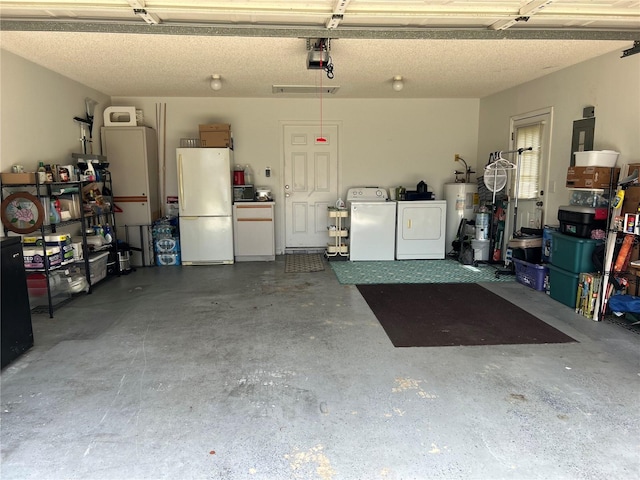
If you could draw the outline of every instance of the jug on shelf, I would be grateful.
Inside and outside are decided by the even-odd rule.
[[[233,184],[236,185],[244,185],[245,183],[245,176],[244,169],[241,165],[236,165],[234,169],[233,176]]]

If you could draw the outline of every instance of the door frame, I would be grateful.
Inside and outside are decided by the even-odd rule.
[[[510,150],[516,150],[516,140],[515,136],[516,124],[531,120],[533,124],[537,116],[544,125],[541,142],[542,152],[543,153],[540,164],[540,167],[544,172],[542,180],[538,188],[544,192],[542,197],[543,204],[542,208],[541,229],[546,220],[546,210],[548,202],[550,179],[551,150],[553,123],[554,111],[553,107],[546,107],[521,114],[514,115],[510,117],[509,133],[508,145]],[[513,231],[513,211],[514,205],[511,200],[508,205],[507,220],[505,227],[505,232],[509,232],[509,239]],[[510,179],[510,182],[514,181]]]
[[[320,127],[320,121],[316,120],[279,120],[280,150],[280,158],[279,171],[281,172],[278,184],[279,191],[278,195],[282,195],[282,202],[277,202],[276,206],[279,213],[278,217],[282,219],[277,229],[281,242],[281,253],[285,254],[287,249],[286,240],[286,206],[287,202],[284,200],[285,184],[285,177],[284,173],[285,165],[285,127]],[[328,121],[322,120],[322,126],[335,126],[337,130],[337,186],[338,196],[341,197],[342,185],[342,167],[341,156],[342,146],[341,133],[343,122],[338,120],[332,120]]]

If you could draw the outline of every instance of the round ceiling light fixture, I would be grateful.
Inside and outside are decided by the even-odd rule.
[[[398,92],[402,90],[404,85],[402,76],[397,75],[393,77],[393,80],[392,87],[394,91]]]
[[[211,90],[218,91],[222,88],[221,76],[217,74],[213,74],[210,83]]]

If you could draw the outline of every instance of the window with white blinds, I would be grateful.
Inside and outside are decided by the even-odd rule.
[[[539,122],[534,124],[518,127],[516,131],[516,149],[523,148],[534,147],[532,151],[524,151],[520,157],[517,167],[519,169],[518,199],[534,199],[538,198],[540,186],[540,151],[543,123]]]

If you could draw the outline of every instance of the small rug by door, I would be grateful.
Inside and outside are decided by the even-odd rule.
[[[575,340],[503,298],[476,284],[460,283],[456,284],[382,284],[356,285],[395,347],[456,346],[522,344],[568,343]]]
[[[324,270],[324,262],[321,254],[287,254],[285,257],[285,273],[310,273]]]

